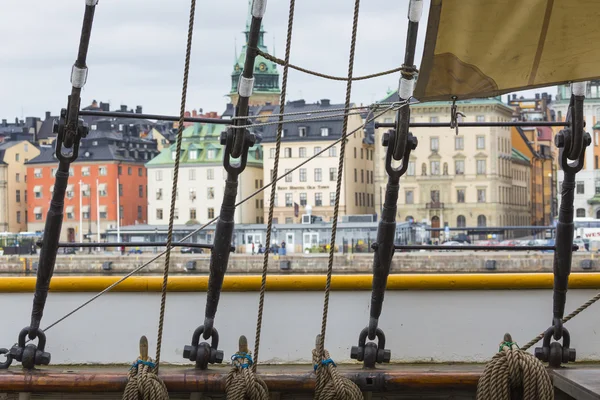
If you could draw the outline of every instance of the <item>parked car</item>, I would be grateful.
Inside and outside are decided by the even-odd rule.
[[[458,234],[456,235],[451,237],[450,240],[451,241],[455,241],[457,242],[471,244],[471,240],[469,239],[468,235],[464,234]]]
[[[194,247],[182,247],[181,249],[181,253],[184,254],[201,254],[203,253],[203,249],[202,248]]]
[[[577,251],[584,251],[582,252],[588,251],[588,246],[583,239],[579,238],[577,238],[573,240],[573,244],[577,245],[578,247]]]
[[[515,240],[504,240],[497,245],[500,246],[508,246],[512,247],[515,246],[519,246],[519,242]]]

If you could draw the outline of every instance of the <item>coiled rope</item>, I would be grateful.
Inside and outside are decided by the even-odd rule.
[[[508,333],[504,335],[504,340],[500,345],[499,351],[486,366],[477,386],[477,400],[507,400],[511,399],[536,400],[554,400],[554,390],[549,376],[543,363],[533,355],[519,348]]]
[[[248,349],[247,340],[245,336],[240,336],[239,351],[232,356],[232,368],[226,378],[226,393],[227,399],[234,400],[270,400],[268,388],[264,382],[253,370],[255,364]]]
[[[160,378],[153,372],[156,365],[147,355],[148,351],[148,342],[146,337],[142,336],[140,340],[140,356],[132,366],[129,372],[128,379],[123,396],[123,400],[162,400],[169,399],[167,388]]]
[[[322,400],[333,399],[346,400],[363,399],[362,393],[356,384],[349,380],[338,375],[335,364],[324,347],[326,332],[333,265],[335,250],[337,227],[345,153],[346,139],[340,143],[340,148],[336,186],[334,208],[328,263],[322,319],[321,332],[317,339],[316,347],[313,351],[313,363],[315,367],[316,379],[315,400]],[[356,42],[360,5],[360,0],[355,0],[350,50],[348,68],[348,76],[344,108],[350,107],[350,102]],[[348,127],[348,115],[346,114],[343,119],[342,136],[346,134]]]

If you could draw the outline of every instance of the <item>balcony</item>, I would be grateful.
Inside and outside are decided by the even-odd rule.
[[[436,210],[437,209],[443,209],[445,208],[445,204],[441,202],[428,202],[430,203],[426,203],[426,209]]]

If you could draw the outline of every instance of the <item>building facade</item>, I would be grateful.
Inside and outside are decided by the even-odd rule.
[[[101,120],[94,124],[87,138],[81,141],[78,159],[72,164],[66,193],[61,240],[72,242],[84,239],[92,241],[103,240],[106,229],[127,225],[147,223],[147,174],[144,163],[158,154],[156,141],[141,138],[124,128],[119,132],[119,120]],[[28,218],[28,230],[39,232],[43,231],[54,184],[58,163],[52,147],[43,147],[40,155],[27,163]]]
[[[513,153],[510,128],[502,127],[468,128],[459,126],[458,135],[454,129],[442,128],[411,128],[411,132],[418,138],[419,144],[411,154],[407,172],[401,179],[397,220],[411,220],[430,224],[432,228],[443,227],[474,227],[527,225],[529,220],[529,210],[523,198],[523,182],[518,190],[514,188]],[[467,115],[461,121],[485,122],[506,122],[511,120],[512,110],[497,98],[487,99],[477,99],[457,102],[458,110]],[[411,122],[450,122],[451,102],[430,102],[411,106]],[[385,147],[375,145],[375,207],[380,212],[384,199],[387,176],[385,169]],[[394,122],[395,112],[389,112],[379,117],[378,122]],[[386,129],[376,129],[375,142],[381,144],[381,138]],[[398,101],[398,93],[391,93],[383,102]],[[434,238],[439,234],[433,233]]]
[[[593,142],[586,149],[584,168],[576,176],[576,188],[574,202],[577,217],[600,218],[600,120],[600,80],[587,82],[586,94],[584,104],[584,115],[586,131],[590,133]],[[571,94],[570,86],[561,85],[558,89],[556,100],[550,106],[555,113],[557,121],[565,121]],[[564,178],[564,174],[559,165],[558,174],[558,184],[556,192],[558,197],[557,202],[560,202],[560,186]]]
[[[0,145],[0,161],[2,164],[0,167],[0,195],[0,232],[10,232],[15,233],[27,231],[27,223],[29,215],[27,208],[28,201],[27,192],[27,168],[26,163],[40,154],[40,150],[28,141],[20,140],[22,141],[9,141]]]
[[[224,194],[225,182],[227,175],[222,163],[224,148],[219,141],[220,134],[223,128],[221,125],[207,124],[194,124],[183,131],[182,153],[180,159],[177,200],[174,215],[176,225],[189,224],[187,225],[203,224],[218,216]],[[149,224],[168,224],[170,211],[176,144],[173,144],[145,165],[148,169],[148,182]],[[262,145],[256,145],[249,150],[247,166],[240,176],[236,200],[238,202],[247,197],[263,185],[262,156]],[[236,208],[235,223],[263,223],[263,203],[262,196],[258,196]]]
[[[285,123],[283,132],[278,175],[281,176],[309,158],[331,145],[334,145],[315,159],[295,170],[277,183],[274,217],[278,223],[299,223],[303,214],[311,213],[316,217],[320,217],[329,222],[333,216],[339,159],[340,144],[334,144],[342,135],[343,117],[337,112],[328,113],[323,110],[344,108],[344,104],[331,104],[329,100],[324,99],[317,103],[308,104],[303,100],[287,102],[285,109],[286,113],[307,113],[288,116],[284,119],[296,119],[318,112],[323,118],[313,121]],[[358,130],[347,138],[344,162],[344,174],[342,179],[339,215],[375,214],[373,189],[374,185],[373,139],[366,136],[362,126],[364,122],[360,115],[349,115],[347,132]],[[265,153],[264,168],[264,182],[270,182],[274,165],[277,125],[269,125],[260,130]],[[265,213],[265,221],[268,214],[268,203],[270,199],[270,187],[264,191]],[[264,121],[276,121],[278,117],[270,117]],[[280,107],[276,107],[273,113],[278,115]]]

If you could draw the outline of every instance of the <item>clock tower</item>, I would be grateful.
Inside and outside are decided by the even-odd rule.
[[[260,56],[256,56],[254,67],[254,74],[255,80],[253,93],[249,101],[249,106],[254,106],[265,105],[266,103],[275,104],[279,104],[280,96],[279,79],[279,75],[276,64]],[[239,56],[235,58],[233,69],[231,76],[231,89],[228,95],[233,104],[237,104],[238,95],[237,91],[239,79],[242,73],[244,65],[247,48],[251,19],[251,1],[248,2],[248,13],[245,31],[245,43]],[[264,52],[269,52],[264,43],[264,36],[265,32],[261,23],[260,34],[258,44],[259,49]]]

